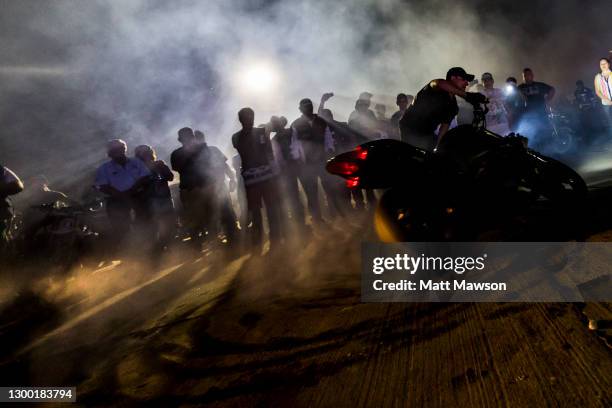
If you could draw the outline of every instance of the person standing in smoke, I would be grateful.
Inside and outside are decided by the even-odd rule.
[[[597,99],[594,92],[590,89],[585,87],[582,80],[578,80],[576,83],[576,88],[574,92],[574,104],[579,120],[582,129],[589,135],[601,129],[601,120],[598,115],[599,111],[596,107],[595,101]]]
[[[595,91],[597,95],[601,100],[602,109],[603,109],[606,120],[606,124],[610,133],[612,134],[612,73],[609,58],[601,58],[599,62],[600,69],[600,73],[597,74],[594,81]]]
[[[197,143],[194,132],[191,128],[186,127],[178,130],[178,140],[182,146],[171,153],[171,166],[173,170],[179,173],[179,178],[180,200],[182,205],[181,222],[184,227],[188,230],[192,241],[196,246],[200,246],[205,233],[206,216],[202,211],[205,206],[206,198],[205,186],[207,181],[205,176],[198,167],[198,158],[201,152],[201,146]]]
[[[555,89],[546,83],[534,81],[534,72],[529,68],[523,69],[523,78],[524,82],[517,87],[525,99],[525,110],[522,118],[522,122],[528,125],[526,135],[534,138],[547,137],[551,136],[552,132],[552,128],[548,117],[547,106],[552,100],[555,94]]]
[[[359,145],[369,141],[388,137],[380,128],[380,123],[373,112],[370,108],[372,94],[368,92],[362,92],[355,104],[355,110],[349,116],[348,125],[355,134]],[[351,194],[356,204],[356,208],[366,207],[366,202],[370,209],[374,208],[374,203],[376,200],[373,190],[355,190],[351,190]],[[365,198],[362,196],[365,191]]]
[[[375,105],[375,112],[376,118],[379,122],[383,122],[388,120],[386,116],[386,107],[384,104],[378,103],[376,104]]]
[[[399,93],[396,98],[396,103],[399,109],[399,110],[392,114],[391,119],[390,119],[393,130],[393,137],[399,139],[399,122],[408,107],[414,99],[414,95],[408,95],[403,93]]]
[[[349,115],[348,124],[351,129],[356,132],[359,138],[359,143],[364,143],[368,141],[377,139],[380,137],[377,131],[378,129],[378,121],[374,112],[370,109],[372,93],[367,92],[362,92],[355,104],[355,110]]]
[[[505,98],[505,105],[507,110],[509,125],[511,132],[517,132],[519,123],[525,107],[525,100],[522,94],[518,89],[517,80],[513,77],[509,77],[506,79]]]
[[[278,169],[276,165],[268,130],[264,128],[254,128],[254,112],[251,108],[245,107],[238,112],[238,119],[242,126],[241,130],[232,135],[232,144],[239,154],[241,161],[241,172],[245,186],[249,216],[252,223],[252,242],[255,249],[261,249],[263,230],[262,207],[265,204],[269,226],[270,250],[275,249],[280,245],[282,237],[281,230],[278,185]]]
[[[503,91],[498,88],[494,88],[494,77],[489,72],[482,74],[481,78],[483,85],[482,93],[486,96],[489,101],[488,108],[489,110],[486,115],[486,120],[487,128],[493,132],[500,135],[505,136],[510,133],[508,118]]]
[[[400,120],[401,137],[402,141],[427,151],[432,151],[448,131],[451,123],[457,114],[459,109],[457,103],[456,96],[460,96],[471,104],[483,103],[487,98],[479,93],[465,92],[469,82],[474,79],[474,75],[468,74],[462,67],[453,67],[447,72],[446,80],[440,79],[432,80],[419,91],[414,101],[408,108]],[[437,141],[435,134],[436,128],[438,131]]]
[[[333,147],[333,143],[330,132],[325,121],[320,117],[314,113],[313,102],[309,99],[305,98],[300,101],[299,108],[302,116],[294,121],[291,126],[292,134],[290,148],[292,159],[301,161],[302,165],[301,174],[302,176],[301,181],[307,198],[309,210],[314,223],[322,223],[321,211],[318,198],[318,180],[325,170],[324,168],[326,159],[326,144]]]
[[[325,120],[332,134],[333,146],[336,153],[346,152],[354,149],[358,143],[355,133],[351,130],[346,122],[340,122],[335,120],[332,112],[330,109],[325,108],[325,104],[333,95],[333,93],[326,93],[322,95],[318,111],[319,117]],[[361,195],[361,191],[356,192],[345,187],[344,182],[332,176],[328,173],[324,172],[324,179],[323,186],[333,197],[332,203],[339,214],[346,214],[348,209],[352,209],[351,199],[353,194],[357,194]]]
[[[271,131],[275,133],[272,142],[273,151],[281,173],[281,184],[284,194],[287,213],[292,221],[302,228],[306,226],[305,210],[300,199],[299,184],[301,177],[301,161],[292,157],[290,148],[292,133],[291,129],[286,127],[288,122],[286,118],[273,116],[270,121]]]
[[[388,138],[394,135],[394,128],[390,120],[386,115],[386,107],[384,104],[378,103],[375,105],[375,109],[377,121],[376,128],[378,132],[378,138]]]
[[[95,186],[98,190],[107,195],[106,204],[107,213],[115,235],[115,241],[118,246],[129,232],[132,225],[132,211],[136,222],[140,224],[146,224],[150,214],[147,209],[146,192],[146,187],[150,180],[151,173],[142,161],[127,157],[127,145],[122,139],[115,139],[108,142],[107,147],[107,155],[111,160],[103,164],[96,171]]]
[[[201,165],[209,175],[214,191],[208,198],[212,201],[209,206],[212,210],[209,215],[207,223],[212,232],[217,232],[217,225],[212,225],[217,223],[217,219],[219,219],[229,242],[232,244],[236,234],[236,215],[232,205],[230,193],[236,190],[236,178],[234,172],[227,162],[227,158],[218,147],[206,144],[204,132],[197,130],[194,133],[197,143],[202,149],[200,156]],[[225,183],[227,177],[229,186]]]
[[[24,187],[23,183],[15,173],[8,168],[0,164],[0,254],[5,250],[7,245],[11,238],[11,229],[10,231],[13,215],[13,207],[9,197],[17,194],[23,191]]]
[[[163,250],[169,243],[174,235],[176,224],[176,217],[169,184],[174,179],[174,175],[168,166],[161,160],[157,160],[157,156],[155,151],[151,146],[145,145],[140,145],[135,148],[135,157],[143,162],[147,167],[151,173],[151,180],[149,186],[149,205],[155,227],[155,232],[158,249]]]
[[[187,227],[196,246],[200,245],[206,234],[217,233],[216,223],[219,218],[230,241],[235,236],[235,217],[232,212],[223,209],[223,202],[227,198],[225,182],[225,174],[229,176],[231,187],[235,185],[233,173],[227,166],[226,157],[215,147],[209,147],[205,142],[202,134],[199,141],[191,128],[182,128],[179,132],[179,141],[183,146],[171,153],[171,164],[173,169],[180,174],[180,195],[183,208],[182,222]]]

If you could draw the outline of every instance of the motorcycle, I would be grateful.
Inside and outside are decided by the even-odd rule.
[[[561,112],[550,109],[548,115],[548,119],[551,125],[552,131],[552,139],[554,151],[559,154],[564,154],[574,149],[579,141],[579,136],[576,131],[569,116]]]
[[[69,204],[59,201],[32,207],[44,213],[44,218],[26,233],[23,237],[25,247],[24,251],[26,255],[34,252],[51,265],[56,265],[69,268],[83,255],[90,252],[94,246],[94,242],[99,238],[99,233],[90,229],[90,221],[95,218],[102,208],[101,204],[98,200],[83,205],[77,204]]]
[[[443,137],[434,152],[429,152],[403,142],[387,139],[364,143],[353,150],[336,156],[329,160],[326,166],[328,172],[345,178],[347,187],[385,190],[375,212],[374,225],[378,237],[384,242],[419,241],[481,241],[558,240],[559,234],[572,235],[580,234],[578,216],[585,201],[587,190],[586,184],[576,172],[562,163],[528,148],[526,138],[513,134],[503,137],[486,129],[486,103],[474,106],[474,118],[472,124],[462,125],[452,129]]]

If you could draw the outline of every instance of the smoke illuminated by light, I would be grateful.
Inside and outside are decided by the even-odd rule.
[[[240,88],[241,92],[258,94],[272,91],[278,86],[280,74],[274,65],[269,62],[257,62],[239,71],[237,75],[238,79],[237,84]]]

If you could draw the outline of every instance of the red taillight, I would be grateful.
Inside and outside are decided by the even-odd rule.
[[[356,163],[345,161],[340,161],[336,162],[333,162],[328,165],[328,171],[334,174],[345,176],[349,176],[356,173],[359,169],[359,167]]]
[[[357,146],[354,150],[357,159],[364,160],[366,159],[368,154],[368,150],[360,146]]]
[[[340,154],[329,161],[326,166],[326,170],[330,173],[346,178],[346,186],[349,188],[356,188],[359,184],[359,177],[356,175],[363,171],[362,167],[368,156],[368,150],[360,146],[348,152]]]
[[[359,177],[351,177],[346,180],[346,186],[351,189],[358,187],[359,183]]]

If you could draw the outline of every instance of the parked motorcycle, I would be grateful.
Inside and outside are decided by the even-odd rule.
[[[29,231],[25,232],[23,238],[25,248],[24,252],[26,255],[35,253],[42,259],[52,265],[62,266],[67,268],[71,266],[82,256],[91,251],[99,234],[91,229],[90,223],[102,209],[101,203],[97,201],[82,205],[76,204],[69,204],[59,201],[33,207],[44,213],[44,218]]]
[[[559,154],[564,154],[576,148],[580,138],[578,133],[569,116],[561,112],[550,109],[548,117],[552,130],[552,147],[555,152]]]
[[[576,236],[579,229],[579,217],[587,192],[586,184],[576,172],[562,163],[528,148],[526,138],[513,134],[503,137],[486,129],[486,104],[474,106],[474,122],[470,125],[462,125],[450,130],[442,139],[433,153],[396,140],[377,140],[360,145],[355,150],[338,155],[328,161],[326,171],[345,178],[348,188],[385,189],[375,213],[375,229],[380,239],[387,242],[406,241],[466,241],[559,240],[560,234]]]

